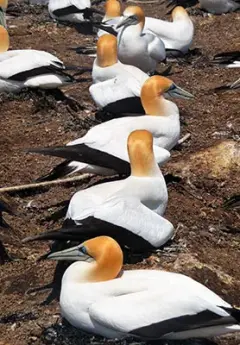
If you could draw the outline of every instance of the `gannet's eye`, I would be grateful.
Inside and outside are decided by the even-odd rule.
[[[79,252],[80,251],[84,254],[88,254],[87,250],[85,246],[83,246],[79,248]]]
[[[169,88],[168,90],[174,90],[176,87],[177,86],[173,83]]]
[[[130,18],[135,20],[139,20],[138,19],[136,15],[131,15]]]

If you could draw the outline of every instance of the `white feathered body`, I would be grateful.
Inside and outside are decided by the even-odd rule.
[[[86,8],[90,8],[91,6],[91,1],[89,0],[50,0],[48,6],[49,13],[52,18],[64,21],[67,21],[75,23],[80,23],[86,21],[84,18],[83,13],[78,13],[77,10],[82,10]],[[58,15],[58,10],[63,10],[62,13],[64,13],[64,8],[66,12],[66,14]],[[73,12],[68,14],[68,8],[73,8],[73,10],[69,12]],[[76,9],[75,13],[74,11],[74,6]]]
[[[141,29],[139,28],[139,24],[127,27],[122,29],[118,34],[118,58],[122,63],[132,65],[137,67],[146,73],[151,72],[155,70],[158,63],[164,60],[166,56],[165,46],[159,37],[149,31],[141,33]]]
[[[64,85],[70,82],[70,79],[65,75],[60,73],[66,69],[61,60],[49,53],[42,51],[32,50],[16,50],[10,51],[0,54],[0,91],[15,92],[25,87],[51,89]],[[48,67],[50,72],[46,72]],[[44,70],[41,75],[41,69]]]
[[[146,270],[124,271],[120,277],[106,282],[88,283],[83,275],[88,271],[89,263],[83,262],[76,262],[67,269],[63,277],[60,299],[61,313],[75,327],[110,338],[121,338],[132,336],[131,332],[140,328],[155,324],[160,328],[162,322],[188,315],[190,317],[207,310],[225,318],[231,320],[231,315],[221,307],[231,308],[231,306],[214,293],[204,286],[188,277],[180,274],[154,270]],[[174,330],[166,334],[161,334],[161,338],[170,339],[181,339],[198,337],[205,337],[240,331],[240,326],[236,324],[236,320],[232,319],[232,324],[226,325],[222,324],[210,327],[201,327],[180,332]]]
[[[92,74],[94,84],[90,86],[89,91],[94,101],[98,107],[103,108],[108,105],[120,100],[123,101],[133,97],[139,97],[143,83],[147,80],[149,76],[144,72],[137,68],[138,67],[123,64],[119,61],[115,64],[111,66],[103,68],[97,65],[97,60],[95,60],[93,65],[93,69]],[[139,99],[140,104],[140,97]]]
[[[110,182],[91,187],[85,190],[75,193],[70,201],[67,213],[65,218],[73,220],[76,224],[81,225],[81,221],[89,217],[93,217],[96,219],[112,224],[112,232],[121,231],[115,226],[123,228],[147,242],[154,247],[158,248],[169,240],[173,236],[174,230],[173,226],[169,221],[162,217],[167,205],[168,197],[166,184],[163,176],[159,168],[156,163],[154,176],[142,177],[131,176],[123,180]]]
[[[159,37],[160,37],[164,44],[166,49],[170,49],[177,50],[181,51],[183,53],[187,53],[189,48],[192,43],[194,34],[194,25],[189,17],[184,18],[175,20],[173,22],[169,22],[162,20],[149,17],[146,17],[145,24],[145,28],[150,30],[155,33]]]

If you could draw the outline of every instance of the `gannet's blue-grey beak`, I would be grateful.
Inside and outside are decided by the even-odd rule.
[[[121,27],[127,27],[133,25],[138,24],[138,18],[134,15],[132,16],[123,16],[121,21],[120,21],[116,27],[117,29]]]
[[[86,248],[85,246],[81,244],[81,245],[63,250],[58,252],[50,253],[47,257],[46,255],[46,259],[56,260],[61,261],[65,260],[66,261],[92,261],[93,259],[88,253]]]
[[[187,91],[186,91],[175,84],[173,83],[166,93],[169,96],[175,98],[189,99],[193,99],[195,97],[192,94]]]

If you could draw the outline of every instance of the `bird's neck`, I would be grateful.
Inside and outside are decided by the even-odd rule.
[[[142,102],[142,104],[147,115],[160,116],[167,116],[179,114],[179,111],[177,105],[173,102],[170,101],[166,99],[162,96],[155,97],[154,98],[145,100],[143,97]]]
[[[139,37],[142,33],[143,27],[142,23],[137,23],[139,24],[129,26],[121,29],[118,35],[118,41],[120,38],[120,40],[124,38],[132,41],[133,37]],[[132,43],[134,43],[133,40]]]
[[[63,278],[62,283],[86,283],[101,282],[111,280],[116,278],[121,270],[120,264],[117,260],[113,263],[110,259],[107,263],[106,259],[99,258],[98,261],[86,262],[76,262],[71,265],[65,272]]]

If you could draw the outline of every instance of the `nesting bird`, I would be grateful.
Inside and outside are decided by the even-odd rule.
[[[152,133],[154,140],[154,151],[157,162],[160,166],[169,156],[168,150],[175,146],[179,140],[180,132],[179,111],[176,104],[164,98],[164,94],[174,98],[192,98],[193,96],[173,83],[170,79],[159,76],[154,76],[147,79],[142,88],[141,93],[141,101],[146,115],[120,118],[111,120],[100,124],[91,128],[83,137],[70,142],[67,146],[59,147],[30,149],[29,152],[37,153],[65,158],[66,161],[57,166],[48,174],[40,179],[43,180],[54,179],[75,172],[86,172],[107,175],[115,173],[126,174],[130,173],[127,150],[127,138],[131,131],[136,130],[145,129]]]
[[[118,59],[117,54],[117,38],[112,35],[105,34],[100,37],[97,43],[97,56],[93,64],[92,74],[93,84],[90,86],[89,91],[95,103],[106,112],[111,112],[115,114],[129,113],[144,114],[144,110],[140,100],[140,94],[143,83],[147,80],[149,76],[138,68],[134,66],[122,64]]]
[[[64,71],[65,69],[63,62],[53,55],[47,52],[43,51],[29,49],[25,50],[9,50],[9,36],[3,22],[0,22],[0,92],[17,92],[24,88],[32,88],[53,89],[71,83],[74,79]]]
[[[153,137],[151,133],[145,130],[137,130],[130,133],[127,142],[127,146],[131,169],[131,175],[124,180],[117,181],[100,184],[78,192],[74,195],[70,201],[65,221],[61,230],[44,233],[24,240],[44,240],[48,239],[55,240],[65,240],[81,241],[99,235],[110,235],[117,240],[122,247],[127,247],[134,251],[140,251],[148,249],[157,248],[167,242],[173,235],[173,226],[169,221],[162,217],[167,206],[168,196],[166,184],[163,176],[155,159],[153,149]]]
[[[176,6],[172,12],[172,22],[168,22],[163,20],[147,17],[145,21],[145,28],[152,31],[154,33],[159,37],[160,37],[165,46],[166,50],[170,52],[175,55],[181,54],[185,54],[188,52],[189,48],[192,43],[194,34],[194,26],[186,10],[180,6]]]
[[[101,236],[84,242],[76,247],[50,254],[47,259],[76,261],[66,270],[62,279],[60,302],[62,316],[72,325],[83,330],[109,338],[118,339],[132,337],[145,340],[170,339],[174,340],[211,337],[240,331],[240,310],[232,306],[206,287],[186,275],[158,270],[138,270],[122,271],[123,254],[118,244],[111,237]]]
[[[140,7],[136,6],[129,6],[124,11],[122,19],[117,26],[117,28],[122,28],[118,33],[118,56],[119,60],[123,63],[132,65],[137,67],[147,73],[151,73],[155,71],[158,63],[165,60],[166,56],[165,46],[161,39],[152,32],[147,32],[143,33],[145,22],[145,15],[143,11]]]

